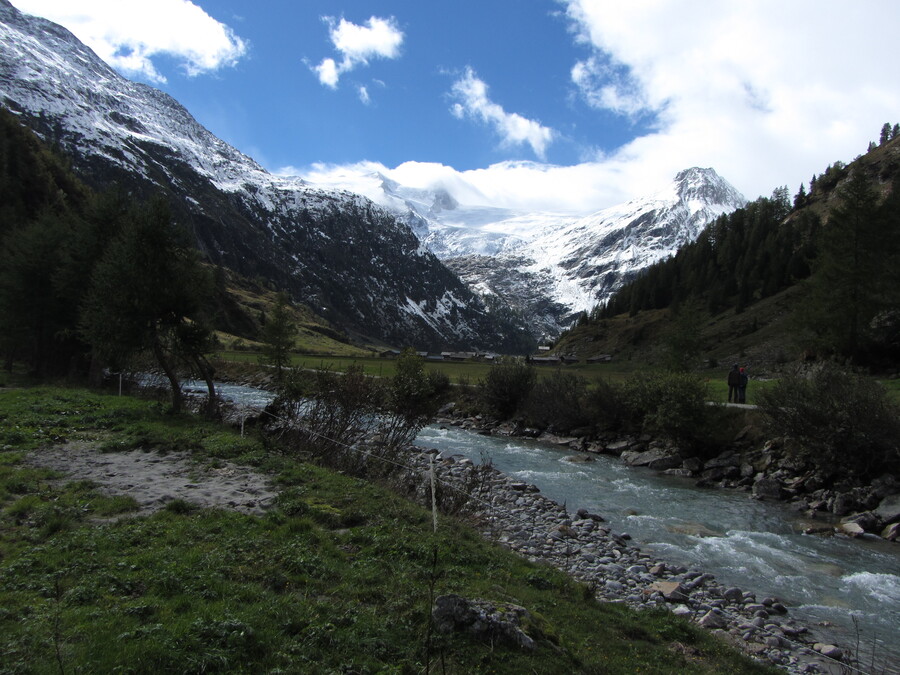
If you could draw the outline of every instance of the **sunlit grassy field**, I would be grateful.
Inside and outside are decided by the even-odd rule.
[[[622,606],[596,603],[590,590],[552,569],[526,561],[482,539],[462,523],[444,516],[435,534],[430,513],[378,485],[321,468],[260,437],[248,436],[189,415],[172,416],[157,402],[56,387],[22,388],[6,380],[0,388],[0,647],[0,673],[419,673],[428,670],[450,673],[768,673],[711,635],[665,611],[636,613]],[[66,482],[64,476],[29,464],[27,454],[73,441],[133,452],[188,451],[199,468],[229,461],[267,475],[280,491],[275,507],[261,518],[174,501],[153,515],[133,515],[137,504],[130,498],[111,496],[89,481]],[[534,617],[528,627],[539,646],[533,651],[479,641],[465,634],[433,635],[428,627],[432,597],[447,593],[524,605]]]

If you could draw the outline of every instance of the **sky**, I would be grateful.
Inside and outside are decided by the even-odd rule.
[[[785,184],[792,194],[835,161],[849,162],[877,140],[883,123],[900,121],[900,73],[895,42],[900,10],[897,0],[631,0],[457,0],[453,3],[416,0],[77,0],[11,0],[18,9],[63,24],[124,76],[156,86],[175,97],[208,129],[273,172],[296,175],[327,184],[378,171],[409,187],[447,186],[473,202],[522,209],[586,214],[660,189],[685,167],[712,167],[751,200]]]

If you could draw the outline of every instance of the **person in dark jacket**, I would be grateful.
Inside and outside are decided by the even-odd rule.
[[[738,400],[739,403],[746,403],[746,391],[749,377],[744,367],[741,367],[739,371]]]
[[[728,388],[728,402],[739,402],[740,372],[738,364],[734,364],[731,370],[728,374],[727,380]]]

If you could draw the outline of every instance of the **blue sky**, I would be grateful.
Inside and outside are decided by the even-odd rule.
[[[237,0],[11,0],[17,8],[64,24],[124,75],[160,87],[185,105],[203,125],[274,172],[294,173],[329,184],[352,183],[355,175],[378,170],[410,186],[425,187],[440,183],[470,186],[472,194],[498,205],[586,213],[658,189],[678,171],[691,166],[712,166],[750,199],[785,184],[792,191],[835,160],[848,161],[865,150],[884,122],[900,121],[900,81],[893,44],[900,19],[900,3],[888,0],[848,3],[841,0],[758,0],[752,3],[723,0],[458,0],[453,3],[405,0],[268,0],[253,3]]]

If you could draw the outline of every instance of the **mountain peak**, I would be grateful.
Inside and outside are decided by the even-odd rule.
[[[693,211],[697,208],[708,208],[713,205],[721,206],[729,210],[739,208],[747,202],[742,194],[723,178],[712,168],[693,167],[681,171],[676,174],[674,183],[678,197]]]

